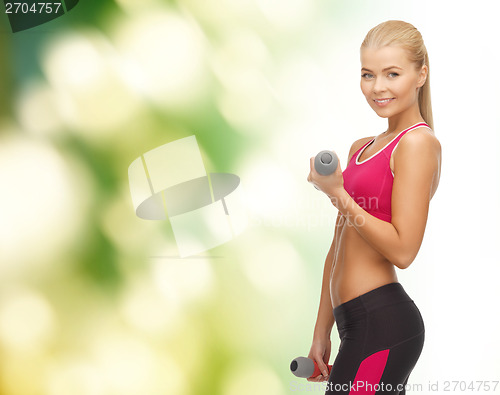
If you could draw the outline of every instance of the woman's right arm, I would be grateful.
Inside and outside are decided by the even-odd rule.
[[[334,319],[330,291],[330,276],[335,264],[338,236],[341,232],[338,230],[342,215],[339,211],[336,222],[334,236],[331,246],[326,258],[324,266],[322,286],[320,301],[316,323],[313,336],[313,342],[308,357],[316,361],[323,375],[313,379],[309,379],[309,381],[323,381],[328,379],[328,370],[326,364],[330,360],[331,342],[330,338],[332,329],[335,321]]]
[[[338,211],[333,240],[325,261],[320,302],[317,319],[314,331],[314,338],[319,337],[329,337],[334,323],[333,310],[330,291],[330,276],[335,263],[336,248],[339,231],[339,222],[340,224],[342,214]]]

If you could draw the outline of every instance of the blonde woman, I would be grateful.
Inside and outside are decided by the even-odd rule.
[[[334,174],[322,177],[314,169],[314,157],[310,160],[311,171],[307,179],[327,195],[338,211],[334,238],[325,262],[320,303],[309,358],[316,361],[323,374],[309,381],[328,381],[326,394],[367,394],[382,393],[405,394],[405,386],[423,348],[425,332],[424,322],[418,308],[399,282],[395,268],[407,269],[414,260],[423,240],[430,202],[438,186],[441,166],[441,146],[434,133],[430,98],[429,59],[421,34],[413,25],[402,21],[390,20],[370,29],[361,46],[361,89],[368,103],[378,116],[388,119],[388,129],[382,133],[355,141],[350,150],[346,169],[342,172],[340,163]],[[331,350],[330,334],[335,321],[340,337],[340,346],[330,374],[327,367]]]

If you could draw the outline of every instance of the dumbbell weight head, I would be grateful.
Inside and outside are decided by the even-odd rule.
[[[334,173],[337,168],[338,164],[338,158],[336,154],[332,151],[327,150],[323,150],[316,155],[314,162],[314,166],[317,173],[324,176]]]
[[[323,175],[321,176],[326,176],[335,172],[339,163],[339,159],[336,154],[332,151],[325,150],[319,152],[314,159],[314,167],[317,173]],[[315,184],[314,188],[319,189]]]
[[[313,360],[305,357],[299,357],[294,359],[291,363],[290,368],[292,372],[296,377],[307,378],[311,377],[315,370],[315,366]]]
[[[291,362],[290,369],[293,374],[297,377],[305,378],[318,377],[321,373],[320,369],[315,361],[309,358],[303,357],[297,357]],[[327,364],[328,373],[331,373],[332,365]]]

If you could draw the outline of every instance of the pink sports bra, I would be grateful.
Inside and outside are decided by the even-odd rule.
[[[343,172],[344,184],[344,188],[360,207],[372,215],[387,222],[391,222],[391,202],[394,174],[390,167],[390,159],[393,151],[403,136],[409,131],[422,126],[432,129],[424,122],[420,122],[402,131],[389,142],[386,146],[370,157],[360,162],[359,158],[366,147],[372,143],[376,139],[374,138],[359,149],[353,154],[346,168]]]

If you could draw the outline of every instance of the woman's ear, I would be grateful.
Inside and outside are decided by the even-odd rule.
[[[425,84],[427,77],[428,73],[428,69],[427,65],[423,65],[419,74],[418,82],[417,85],[419,88],[423,86]]]

